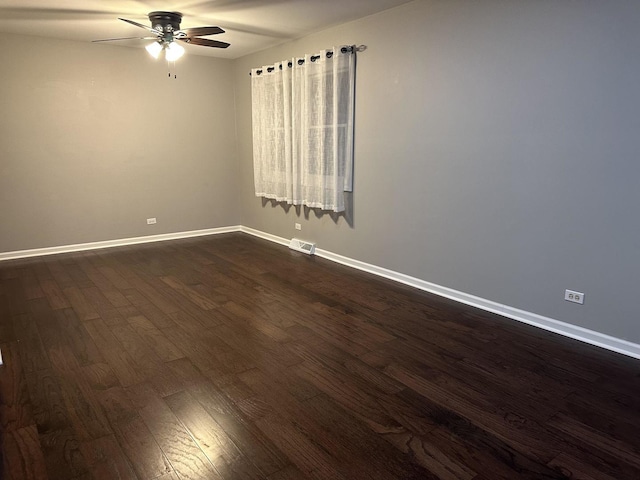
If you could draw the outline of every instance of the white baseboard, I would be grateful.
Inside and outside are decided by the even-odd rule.
[[[530,312],[522,310],[426,281],[384,268],[347,257],[325,250],[316,248],[315,255],[356,269],[389,279],[468,305],[546,330],[631,357],[640,359],[640,345],[608,335]],[[289,240],[243,226],[240,231],[284,245],[288,245]]]
[[[370,264],[321,249],[315,249],[315,255],[347,266],[411,286],[468,305],[540,328],[632,357],[640,359],[640,345],[595,331],[526,311],[432,283],[378,266]],[[235,232],[243,232],[285,246],[289,246],[289,240],[284,238],[241,225],[139,237],[61,246],[0,253],[0,261],[38,256],[48,255],[122,246]]]
[[[260,238],[268,240],[272,242],[277,243],[281,245],[288,246],[290,241],[281,237],[264,232],[245,226],[241,226],[240,231]]]
[[[146,236],[94,242],[61,246],[42,248],[0,253],[0,261],[23,258],[74,252],[131,245],[186,238],[242,231],[240,226],[223,227],[207,229]]]

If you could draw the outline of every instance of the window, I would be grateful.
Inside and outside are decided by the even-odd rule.
[[[303,59],[287,61],[271,66],[252,70],[252,103],[255,195],[289,203],[339,212],[344,210],[344,191],[352,191],[353,150],[354,58],[351,47],[337,47]]]

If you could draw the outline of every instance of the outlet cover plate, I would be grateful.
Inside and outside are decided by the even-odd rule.
[[[564,299],[567,301],[579,304],[584,304],[584,298],[585,294],[584,293],[571,290],[566,289],[568,290],[565,290],[565,295]]]

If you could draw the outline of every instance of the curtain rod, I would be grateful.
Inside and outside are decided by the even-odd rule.
[[[341,54],[361,52],[368,48],[364,45],[355,46],[354,44],[350,46],[344,46],[340,48]],[[320,55],[314,55],[309,58],[313,62],[317,61],[320,57]],[[305,63],[305,59],[301,58],[297,60],[297,65],[302,65]],[[333,55],[333,51],[327,51],[326,54],[327,58],[331,58]],[[274,67],[268,67],[266,72],[270,73],[276,68]],[[256,72],[258,76],[263,73],[263,69],[258,69]],[[289,61],[287,65],[289,69],[293,67],[292,61]],[[282,64],[281,62],[278,69],[282,70]],[[250,77],[252,74],[250,71],[249,73]]]

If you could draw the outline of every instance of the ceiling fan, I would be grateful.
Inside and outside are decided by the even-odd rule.
[[[175,61],[183,55],[185,49],[175,41],[203,46],[219,48],[227,48],[231,44],[224,42],[200,37],[224,33],[224,30],[216,26],[209,26],[180,29],[182,14],[178,12],[155,11],[148,14],[151,27],[123,18],[118,19],[148,31],[153,36],[139,37],[127,37],[96,40],[92,42],[102,42],[137,39],[144,40],[155,40],[144,48],[156,59],[164,50],[167,61]]]

